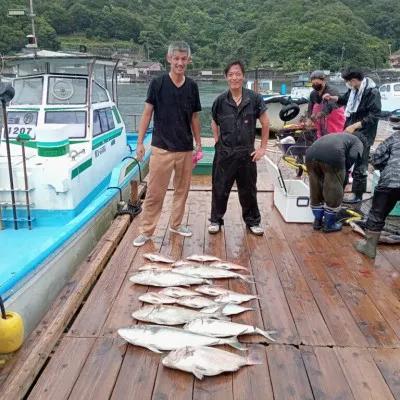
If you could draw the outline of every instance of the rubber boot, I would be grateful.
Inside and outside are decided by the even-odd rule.
[[[380,231],[376,232],[377,231],[371,231],[367,230],[365,234],[366,241],[364,242],[358,241],[355,246],[357,251],[367,256],[367,257],[374,258],[376,257],[376,249],[381,233]]]
[[[324,214],[325,219],[323,229],[324,232],[331,232],[338,231],[342,229],[342,224],[336,222],[336,216],[337,212],[325,209]]]
[[[322,207],[313,207],[312,205],[312,211],[315,218],[313,224],[313,229],[315,230],[319,230],[322,228],[323,224],[324,208]]]

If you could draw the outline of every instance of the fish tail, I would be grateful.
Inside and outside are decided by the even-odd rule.
[[[231,346],[232,347],[242,351],[246,351],[248,350],[246,346],[239,342],[237,336],[233,336],[235,337],[227,338],[225,343]]]
[[[224,309],[226,304],[222,304],[216,311],[210,314],[209,314],[211,318],[219,319],[220,320],[230,321],[231,320],[230,317],[229,317],[224,314],[223,313],[223,309]]]
[[[206,279],[203,281],[209,285],[213,285],[214,283],[214,281],[210,279]]]
[[[255,284],[254,276],[250,275],[240,275],[240,278],[249,283]]]
[[[276,331],[268,331],[260,330],[262,329],[256,327],[255,330],[255,332],[263,336],[269,340],[273,342],[277,341],[270,335],[274,333],[279,333]]]
[[[246,364],[249,365],[258,365],[263,364],[263,363],[260,357],[257,353],[253,352],[253,353],[246,357],[245,356]]]

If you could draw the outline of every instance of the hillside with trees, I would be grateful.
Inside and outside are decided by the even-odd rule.
[[[378,68],[388,65],[389,47],[394,51],[400,47],[400,7],[392,0],[256,0],[250,1],[234,0],[125,0],[33,0],[35,8],[38,43],[41,48],[59,50],[64,43],[75,44],[97,43],[136,51],[140,49],[153,60],[163,61],[167,45],[171,40],[184,39],[190,44],[194,52],[193,68],[218,68],[232,58],[243,58],[249,67],[276,66],[286,70],[295,70],[311,68],[336,69],[344,62],[371,68]],[[1,21],[0,54],[13,54],[26,44],[26,35],[32,32],[28,17],[7,17],[7,10],[13,8],[29,8],[28,0],[0,0],[0,15]]]

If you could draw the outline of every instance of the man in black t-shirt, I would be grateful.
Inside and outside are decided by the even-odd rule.
[[[257,162],[264,156],[269,136],[269,121],[267,113],[267,108],[260,94],[243,87],[244,75],[244,67],[241,61],[236,61],[229,64],[225,69],[225,76],[229,86],[229,90],[217,97],[212,107],[212,130],[215,141],[215,154],[213,162],[212,181],[212,201],[210,223],[207,232],[214,234],[220,231],[232,186],[236,180],[239,198],[242,209],[242,215],[248,229],[254,234],[263,236],[263,230],[260,225],[261,217],[258,206],[257,197]],[[258,118],[262,127],[260,148],[255,149],[256,122]]]
[[[189,237],[193,233],[186,227],[181,225],[191,181],[192,167],[193,137],[196,143],[196,152],[201,152],[200,127],[197,113],[201,110],[200,98],[197,84],[191,79],[184,75],[187,65],[191,60],[190,48],[186,42],[174,42],[169,46],[167,59],[171,67],[170,73],[154,78],[150,84],[143,114],[140,123],[137,150],[137,158],[141,163],[145,154],[143,140],[154,111],[154,123],[152,135],[152,144],[150,160],[150,171],[146,198],[144,204],[140,229],[140,235],[132,242],[136,246],[142,246],[153,234],[161,214],[164,199],[173,170],[174,172],[174,195],[171,216],[170,231]]]

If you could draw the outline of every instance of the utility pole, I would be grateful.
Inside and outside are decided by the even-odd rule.
[[[392,56],[391,48],[391,44],[390,43],[388,44],[389,48],[389,68],[391,65],[391,54]]]
[[[35,33],[35,22],[34,24],[35,15],[33,12],[33,0],[29,0],[30,2],[30,13],[29,17],[31,18],[32,28],[32,34],[35,42],[35,46],[33,47],[35,58],[37,55],[37,39]]]

